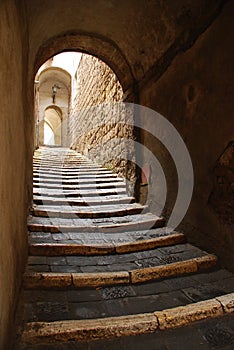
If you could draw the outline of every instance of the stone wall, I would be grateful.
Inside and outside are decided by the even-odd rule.
[[[188,211],[182,223],[178,229],[183,230],[191,241],[209,251],[217,254],[228,268],[233,269],[234,242],[232,218],[229,207],[233,202],[233,152],[234,127],[233,90],[233,50],[230,43],[233,39],[233,32],[232,28],[234,9],[233,2],[228,2],[219,15],[187,50],[180,50],[166,70],[158,79],[148,81],[140,93],[140,103],[156,110],[169,120],[176,128],[185,142],[190,154],[194,171],[194,190],[192,200]],[[169,216],[176,199],[178,187],[178,180],[175,166],[169,154],[162,145],[145,132],[143,136],[145,146],[153,151],[160,161],[164,170],[167,180],[168,194],[165,214]],[[151,209],[155,210],[157,203],[157,179],[153,178],[149,186]],[[145,155],[145,161],[150,162]],[[218,185],[217,181],[223,182]]]
[[[224,225],[230,226],[230,229],[234,224],[234,210],[233,212],[234,204],[234,145],[234,141],[231,141],[227,146],[219,158],[216,163],[212,174],[213,182],[213,188],[209,199],[209,203],[220,219]]]
[[[26,146],[28,139],[29,123],[27,123],[27,115],[25,110],[26,88],[27,80],[26,71],[27,63],[26,22],[23,10],[20,6],[17,8],[15,0],[2,0],[0,6],[0,31],[1,35],[0,48],[0,94],[1,98],[0,111],[0,151],[1,155],[0,178],[0,287],[0,350],[10,349],[14,338],[15,332],[13,325],[18,298],[27,252],[27,229],[26,222],[29,203],[27,193],[30,193],[31,180],[27,182],[31,172],[31,158],[29,164],[28,162],[32,150],[32,142]],[[31,142],[33,137],[33,133],[31,133]]]
[[[72,148],[75,149],[100,164],[112,170],[121,176],[131,181],[130,187],[133,188],[135,179],[134,147],[131,141],[133,138],[133,126],[127,124],[127,120],[131,122],[125,111],[125,106],[121,103],[123,96],[123,91],[118,79],[112,70],[102,61],[92,56],[83,54],[76,74],[76,96],[73,109],[70,118],[70,135]]]

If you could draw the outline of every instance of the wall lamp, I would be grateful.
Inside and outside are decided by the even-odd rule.
[[[58,88],[59,89],[61,88],[56,84],[55,83],[52,87],[52,100],[54,105],[55,103],[55,99],[57,92]]]

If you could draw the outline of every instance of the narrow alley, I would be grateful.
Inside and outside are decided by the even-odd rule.
[[[125,182],[113,173],[72,150],[59,147],[41,147],[34,152],[34,194],[32,211],[28,221],[29,237],[29,253],[28,264],[24,277],[24,289],[20,314],[22,318],[22,336],[19,349],[100,349],[112,349],[111,338],[118,337],[114,341],[119,349],[138,349],[133,337],[131,346],[127,344],[132,335],[154,334],[143,341],[150,342],[149,349],[176,349],[165,345],[172,338],[162,335],[175,327],[192,326],[194,321],[206,320],[206,326],[213,322],[212,318],[225,315],[219,323],[226,328],[229,321],[228,315],[232,310],[233,286],[234,276],[226,270],[219,268],[216,256],[203,251],[188,243],[184,235],[176,232],[167,233],[163,218],[151,214],[145,206],[135,203],[134,198],[128,196],[125,187]],[[211,349],[212,339],[200,336],[203,341],[201,349]],[[226,338],[221,339],[226,346],[230,340],[230,334],[226,329]],[[160,338],[165,347],[154,347]],[[198,333],[198,323],[190,333],[194,334]],[[178,337],[177,346],[181,345],[181,338]],[[119,336],[123,343],[119,348]],[[102,340],[102,345],[95,343]]]
[[[226,0],[89,0],[0,0],[0,157],[0,350],[234,350],[234,134],[233,81],[234,1]]]

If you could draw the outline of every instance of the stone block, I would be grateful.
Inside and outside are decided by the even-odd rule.
[[[110,272],[88,273],[84,273],[72,274],[72,278],[74,287],[77,288],[90,287],[94,287],[119,284],[129,284],[130,280],[129,279],[129,274],[130,273],[122,271],[124,272]]]
[[[208,300],[192,304],[171,309],[164,310],[160,312],[156,312],[155,315],[158,319],[159,324],[159,328],[162,330],[172,328],[184,326],[193,322],[211,317],[215,317],[222,316],[223,312],[221,304],[215,299]]]

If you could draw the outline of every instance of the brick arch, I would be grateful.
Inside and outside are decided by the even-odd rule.
[[[34,76],[42,64],[55,55],[62,52],[71,51],[76,51],[92,55],[100,59],[108,65],[114,72],[118,78],[123,89],[125,97],[125,100],[134,100],[136,103],[137,97],[137,85],[129,63],[124,55],[116,44],[107,38],[101,36],[97,36],[92,33],[65,33],[47,40],[38,50],[34,64]]]

